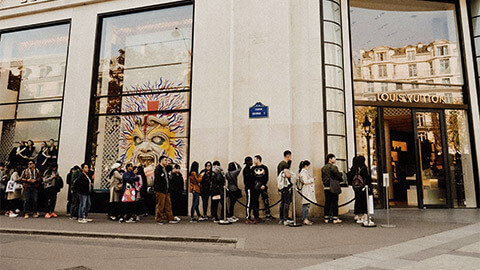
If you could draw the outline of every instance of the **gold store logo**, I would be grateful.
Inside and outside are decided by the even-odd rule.
[[[382,93],[378,93],[376,97],[377,97],[377,101],[390,102],[399,102],[420,103],[424,103],[445,104],[446,102],[446,97],[439,96],[435,95],[415,94],[398,94]]]

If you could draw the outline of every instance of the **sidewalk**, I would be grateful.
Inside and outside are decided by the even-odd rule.
[[[194,267],[200,262],[210,267],[210,258],[214,255],[216,264],[209,269],[223,269],[224,265],[219,262],[231,263],[241,268],[284,269],[295,269],[305,267],[310,269],[397,269],[408,266],[412,269],[471,269],[472,265],[478,266],[478,255],[480,236],[480,209],[392,209],[391,214],[391,223],[398,226],[394,228],[365,228],[353,222],[353,213],[342,216],[344,222],[339,224],[326,224],[316,218],[314,226],[286,227],[274,221],[253,225],[246,225],[241,221],[231,225],[219,225],[211,221],[191,224],[186,217],[178,224],[157,225],[150,216],[134,224],[128,224],[109,221],[105,214],[92,214],[93,222],[86,224],[81,224],[64,216],[55,219],[35,218],[25,219],[21,217],[16,218],[0,217],[0,236],[5,242],[0,242],[2,247],[0,257],[11,265],[16,265],[20,262],[29,265],[15,250],[22,250],[27,242],[32,246],[38,245],[41,249],[43,241],[52,241],[52,249],[61,244],[62,249],[75,252],[84,245],[92,246],[88,250],[95,250],[94,245],[102,245],[106,241],[112,245],[110,252],[120,252],[130,249],[126,241],[130,241],[136,248],[134,252],[141,253],[148,250],[151,265],[155,265],[159,253],[163,255],[163,261],[174,264],[175,258],[181,257],[183,270]],[[39,265],[47,265],[43,269],[50,269],[49,261],[41,261],[50,255],[37,249]],[[378,225],[386,223],[385,211],[377,210],[374,219]],[[101,256],[90,262],[92,269],[101,269],[105,263]],[[39,234],[55,232],[58,236],[45,236],[27,235],[32,232]],[[465,263],[457,267],[451,268],[451,261]],[[131,262],[121,261],[124,270]],[[95,253],[87,253],[83,256],[99,256]],[[71,258],[66,255],[65,261],[71,264]],[[106,249],[100,248],[102,253]],[[127,238],[132,240],[121,240]]]

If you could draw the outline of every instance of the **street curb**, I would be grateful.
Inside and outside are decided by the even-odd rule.
[[[66,231],[31,230],[29,229],[16,229],[0,228],[0,233],[14,234],[37,235],[63,236],[72,237],[99,238],[103,238],[137,240],[166,241],[164,242],[184,242],[205,243],[228,244],[233,244],[236,246],[239,240],[235,238],[207,237],[195,237],[173,236],[164,236],[144,235],[132,234],[134,235],[108,233],[88,232]]]

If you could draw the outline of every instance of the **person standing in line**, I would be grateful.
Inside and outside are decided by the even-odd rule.
[[[353,159],[353,165],[351,169],[347,174],[348,184],[352,186],[354,190],[355,194],[355,198],[354,209],[355,219],[357,223],[362,223],[368,221],[366,192],[365,185],[369,186],[369,194],[371,194],[371,184],[372,180],[365,163],[365,156],[358,156]]]
[[[0,206],[1,206],[7,203],[6,202],[7,185],[9,181],[6,168],[4,163],[2,162],[0,162]],[[11,212],[7,210],[4,214],[8,216],[10,213]]]
[[[223,221],[225,217],[224,212],[224,200],[225,174],[221,166],[219,161],[213,161],[213,167],[212,190],[212,203],[211,210],[215,223],[217,223],[221,220],[218,217],[218,205],[221,204],[221,218]]]
[[[123,178],[121,172],[122,163],[118,161],[111,166],[111,171],[109,175],[110,191],[110,201],[109,199],[110,204],[109,211],[108,215],[110,220],[114,221],[120,218],[121,209],[120,211],[121,203],[123,187]]]
[[[163,224],[164,219],[167,219],[169,223],[174,224],[178,223],[179,221],[174,219],[172,211],[171,201],[169,189],[169,176],[166,168],[168,164],[167,157],[162,155],[160,158],[160,164],[155,168],[154,175],[154,189],[156,197],[157,204],[156,205],[156,214],[155,219],[158,224]]]
[[[54,139],[50,139],[47,146],[46,154],[46,158],[45,162],[46,166],[50,166],[52,164],[56,164],[57,162],[58,149],[56,145],[55,147],[55,143]]]
[[[335,181],[340,181],[342,178],[342,174],[335,165],[336,161],[335,155],[330,153],[326,158],[326,165],[321,169],[322,175],[322,181],[324,185],[325,202],[324,215],[324,222],[327,223],[331,220],[334,223],[341,223],[342,221],[338,216],[338,193],[332,192],[331,188],[331,184]]]
[[[308,219],[308,215],[310,207],[311,201],[316,203],[315,191],[315,187],[314,182],[315,178],[310,174],[309,170],[311,165],[310,161],[306,160],[301,162],[300,161],[299,170],[299,182],[301,187],[301,191],[304,196],[310,200],[310,202],[304,198],[302,200],[302,212],[303,224],[308,225],[314,224]]]
[[[25,195],[24,210],[25,218],[29,218],[29,213],[33,211],[33,217],[38,218],[40,214],[37,212],[38,204],[38,191],[41,181],[41,174],[39,170],[35,167],[35,163],[32,159],[28,163],[28,168],[23,171],[21,177],[22,182],[23,180],[24,186],[24,197]]]
[[[133,164],[129,163],[126,166],[126,171],[122,176],[122,183],[123,181],[122,195],[123,197],[123,195],[127,189],[133,188],[135,187],[135,183],[138,179],[134,172],[135,168],[134,168]],[[119,223],[122,223],[124,221],[127,223],[135,223],[135,221],[133,217],[135,202],[133,201],[122,201],[122,214],[120,220],[119,218]]]
[[[199,208],[199,201],[201,189],[202,176],[198,175],[199,166],[198,162],[194,161],[191,165],[190,169],[189,184],[189,192],[192,193],[193,198],[192,199],[192,203],[190,211],[191,221],[192,223],[196,223],[200,220],[201,221],[205,220],[205,218],[201,216]],[[194,217],[195,212],[197,213],[198,219],[198,220]]]
[[[235,206],[237,199],[241,197],[241,191],[238,187],[238,176],[240,173],[242,168],[241,167],[237,162],[230,162],[228,165],[228,170],[225,176],[227,180],[228,184],[227,188],[228,188],[229,207],[227,215],[229,221],[232,222],[236,222],[240,219],[234,216],[234,212]]]
[[[213,170],[212,172],[213,167],[211,162],[207,161],[205,164],[205,168],[200,173],[201,178],[202,176],[201,191],[200,195],[201,194],[203,210],[203,215],[204,219],[209,217],[207,212],[208,210],[208,206],[210,198],[211,200],[211,195],[213,176]]]
[[[93,183],[89,175],[90,168],[88,164],[84,163],[81,166],[81,171],[77,179],[75,180],[74,187],[75,192],[78,194],[79,203],[78,212],[78,223],[85,223],[90,222],[93,220],[88,218],[88,215],[91,205],[90,193],[93,188]]]
[[[139,178],[139,182],[138,180],[136,185],[137,193],[137,199],[138,197],[136,204],[138,205],[136,206],[137,212],[137,220],[140,220],[140,216],[144,216],[148,215],[148,212],[146,200],[148,184],[147,183],[147,178],[145,172],[145,170],[143,166],[138,166],[137,169],[138,170],[137,175]]]
[[[58,186],[56,186],[57,181],[62,181],[60,176],[57,170],[58,164],[51,164],[49,168],[45,171],[43,179],[43,185],[45,194],[46,202],[46,209],[45,218],[57,217],[57,214],[55,212],[56,201],[57,201]]]
[[[10,181],[12,181],[15,183],[14,188],[12,192],[7,192],[7,209],[9,213],[9,217],[13,218],[17,217],[20,212],[21,203],[22,191],[22,183],[20,175],[21,175],[22,171],[22,170],[21,166],[17,166],[16,168],[11,170]],[[9,175],[5,175],[5,177],[7,176]]]
[[[267,185],[269,177],[268,167],[262,164],[262,158],[259,154],[254,157],[254,165],[252,168],[253,175],[255,180],[255,188],[260,198],[261,194],[264,205],[264,208],[266,208],[266,219],[273,219],[272,215],[271,217],[269,206],[268,189]],[[258,222],[262,221],[259,218],[257,221]]]
[[[170,190],[172,205],[172,210],[174,217],[175,220],[180,220],[179,216],[181,215],[181,208],[184,204],[182,200],[183,200],[184,185],[184,179],[182,174],[180,165],[174,163],[172,171],[170,175]]]
[[[10,152],[8,156],[7,163],[8,166],[6,167],[13,169],[17,168],[17,166],[21,165],[21,157],[16,153],[19,153],[23,147],[23,142],[18,142],[17,146],[13,147]]]
[[[67,183],[69,186],[69,193],[67,197],[67,200],[70,196],[69,203],[68,205],[67,203],[67,211],[70,211],[70,219],[76,219],[78,218],[79,198],[78,194],[75,189],[75,183],[81,173],[81,168],[77,165],[73,166],[70,171],[71,172],[70,177],[67,174]]]
[[[48,147],[47,142],[43,142],[39,153],[38,153],[36,161],[36,166],[42,173],[44,170],[45,167],[46,169],[46,163]]]
[[[243,175],[245,188],[246,198],[246,205],[247,203],[246,212],[246,217],[245,224],[256,224],[256,222],[259,218],[259,214],[258,207],[259,209],[258,193],[255,188],[255,178],[253,174],[253,160],[250,156],[246,156],[244,160],[245,166],[242,173]],[[254,219],[252,219],[251,215],[253,209],[253,213]]]
[[[292,219],[288,217],[289,207],[291,202],[292,192],[289,188],[285,187],[280,190],[282,201],[280,205],[280,219],[279,224],[284,224],[285,222],[289,223]],[[290,150],[285,150],[283,154],[284,158],[277,166],[277,176],[283,173],[287,180],[291,178],[290,168],[292,160],[291,158],[292,154]]]

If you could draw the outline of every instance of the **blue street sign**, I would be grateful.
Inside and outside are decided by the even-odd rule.
[[[249,118],[268,118],[268,106],[266,106],[260,102],[257,102],[255,105],[249,108]]]

